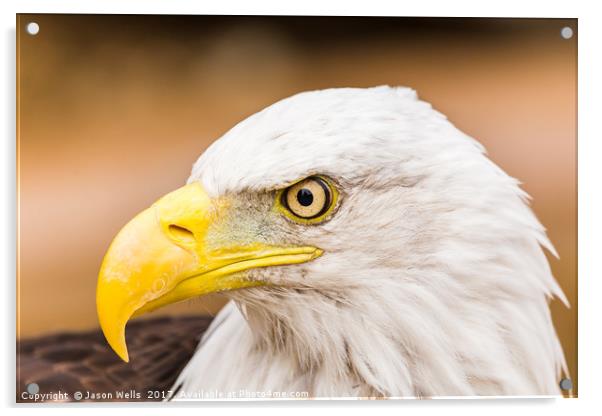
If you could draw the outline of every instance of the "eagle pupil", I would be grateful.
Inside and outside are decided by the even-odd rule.
[[[297,199],[300,205],[305,206],[305,207],[310,206],[313,202],[313,195],[312,193],[309,189],[303,188],[297,192]]]

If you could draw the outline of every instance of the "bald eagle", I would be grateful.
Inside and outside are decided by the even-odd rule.
[[[513,179],[486,157],[483,147],[454,126],[409,88],[345,88],[306,92],[282,100],[244,120],[211,145],[194,165],[187,185],[164,196],[129,222],[116,236],[106,254],[99,273],[97,296],[98,320],[109,344],[124,361],[129,359],[124,335],[129,319],[168,304],[214,292],[224,292],[230,300],[201,339],[198,348],[177,379],[172,397],[181,400],[198,391],[215,391],[225,395],[241,392],[305,392],[311,397],[413,397],[495,395],[560,395],[559,376],[567,370],[563,352],[552,322],[548,303],[554,296],[568,304],[549,267],[543,248],[556,255],[544,229],[526,203],[528,196]]]

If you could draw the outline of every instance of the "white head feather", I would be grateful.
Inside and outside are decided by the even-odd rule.
[[[253,288],[230,293],[232,301],[217,317],[199,349],[177,381],[180,392],[219,391],[227,395],[263,391],[304,391],[313,396],[404,396],[513,395],[559,394],[559,374],[567,369],[562,350],[553,326],[548,303],[554,295],[567,302],[552,275],[541,246],[555,253],[540,224],[526,203],[527,197],[518,184],[485,156],[483,146],[454,127],[444,116],[419,99],[412,89],[382,87],[367,89],[335,89],[303,93],[281,101],[244,120],[213,144],[196,163],[189,181],[200,181],[211,195],[246,195],[277,189],[316,173],[333,178],[342,193],[340,206],[332,219],[318,226],[290,225],[283,233],[292,241],[322,247],[325,255],[309,263],[256,270],[255,275],[283,285]]]

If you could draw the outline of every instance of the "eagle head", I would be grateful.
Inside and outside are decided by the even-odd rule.
[[[128,319],[168,304],[213,292],[225,292],[238,306],[250,346],[268,356],[281,356],[280,365],[310,384],[313,391],[348,392],[353,388],[368,395],[405,396],[558,393],[558,374],[565,366],[562,351],[552,324],[548,302],[553,295],[566,300],[550,271],[542,246],[555,253],[542,227],[526,203],[527,196],[514,180],[487,158],[481,145],[463,133],[408,88],[379,87],[366,89],[346,88],[302,93],[283,100],[240,122],[205,151],[194,165],[187,185],[166,195],[129,222],[114,239],[102,263],[97,287],[97,306],[100,323],[108,341],[119,356],[128,361],[124,332]],[[233,351],[246,349],[231,340]],[[251,347],[240,355],[249,356]]]

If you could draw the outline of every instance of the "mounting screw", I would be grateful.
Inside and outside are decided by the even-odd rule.
[[[561,37],[568,40],[569,38],[570,40],[573,36],[573,31],[571,27],[567,26],[561,29]]]
[[[38,393],[39,391],[39,385],[36,383],[31,383],[26,386],[26,388],[28,393],[32,395],[34,395]]]
[[[40,29],[39,25],[35,22],[31,22],[27,24],[26,29],[27,33],[33,36],[38,34]]]
[[[559,385],[561,389],[566,391],[571,390],[573,386],[572,381],[573,380],[566,378],[564,378],[560,380]]]

